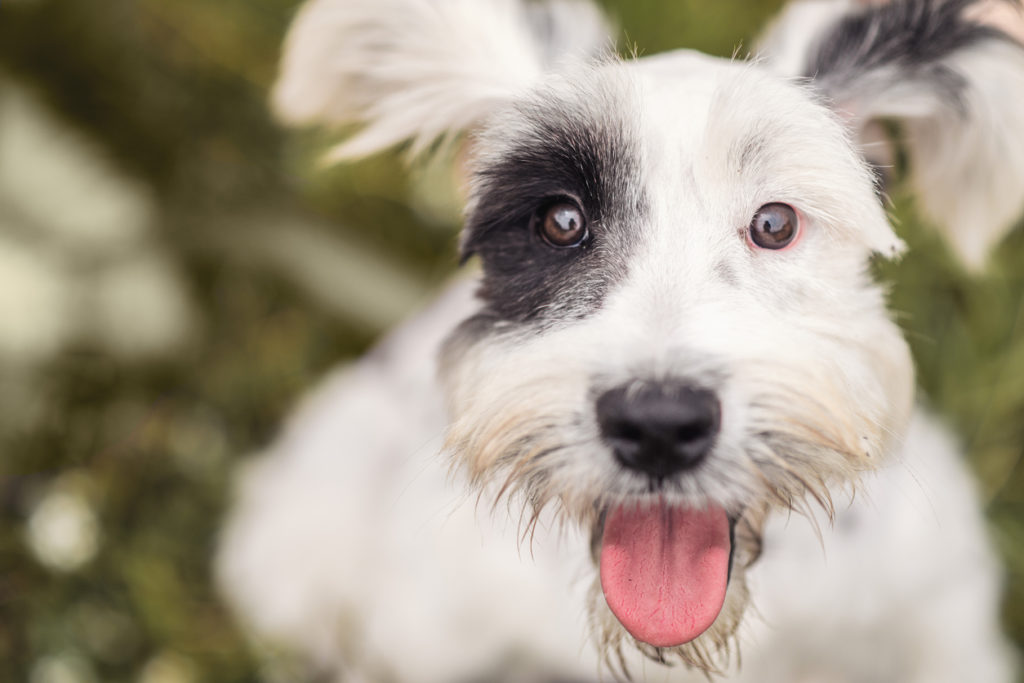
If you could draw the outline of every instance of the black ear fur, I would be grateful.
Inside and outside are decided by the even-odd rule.
[[[880,4],[852,4],[838,0],[834,2],[797,2],[788,9],[766,41],[765,62],[789,76],[802,77],[818,90],[849,126],[872,162],[870,145],[878,145],[877,122],[883,119],[895,122],[906,150],[910,182],[923,213],[943,234],[967,268],[982,268],[992,247],[1014,226],[1024,210],[1024,110],[1024,47],[1008,34],[976,18],[985,0],[895,0]],[[1018,0],[1000,0],[1020,10]]]
[[[892,2],[869,6],[859,12],[845,16],[823,36],[809,54],[803,75],[829,89],[838,89],[883,68],[897,69],[902,78],[925,81],[951,106],[963,108],[965,80],[946,60],[957,53],[986,41],[1015,41],[997,28],[977,23],[969,18],[967,10],[980,0],[897,0]]]

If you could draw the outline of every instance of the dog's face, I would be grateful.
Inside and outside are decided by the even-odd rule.
[[[453,331],[441,365],[453,418],[447,446],[489,496],[521,495],[527,521],[550,503],[590,531],[599,578],[591,607],[597,633],[611,652],[628,636],[652,656],[677,655],[687,662],[711,668],[747,605],[743,570],[756,558],[761,520],[772,507],[800,507],[809,497],[829,506],[831,493],[878,463],[898,439],[911,406],[913,381],[907,348],[867,270],[872,252],[894,253],[900,245],[886,222],[871,174],[834,116],[800,89],[745,66],[684,53],[630,65],[611,63],[549,80],[493,117],[471,144],[475,151],[463,249],[482,261],[481,312]]]

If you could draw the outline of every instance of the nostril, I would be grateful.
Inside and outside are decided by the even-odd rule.
[[[622,466],[661,478],[696,466],[712,448],[720,426],[720,406],[716,395],[709,390],[679,383],[651,383],[628,391],[625,386],[614,388],[599,396],[595,405],[602,436]]]
[[[710,420],[702,420],[697,422],[679,426],[675,431],[673,435],[674,440],[678,443],[687,443],[705,438],[709,433],[711,426]]]

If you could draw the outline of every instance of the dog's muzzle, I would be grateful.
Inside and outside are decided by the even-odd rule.
[[[635,639],[659,647],[673,647],[691,641],[712,626],[723,606],[731,569],[733,524],[725,510],[713,504],[701,509],[648,501],[620,504],[602,514],[598,555],[602,590],[611,611]],[[618,461],[624,468],[648,476],[654,485],[695,468],[711,453],[721,425],[721,407],[715,392],[681,382],[630,383],[607,391],[597,397],[595,409],[602,436]]]

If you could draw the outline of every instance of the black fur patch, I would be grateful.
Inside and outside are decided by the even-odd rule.
[[[899,79],[918,79],[926,81],[954,106],[963,109],[964,78],[942,63],[944,59],[957,52],[987,40],[1013,40],[997,29],[975,23],[965,17],[965,10],[980,0],[896,0],[890,3],[875,5],[843,18],[818,44],[809,57],[805,75],[814,81],[827,83],[830,89],[855,81],[869,72],[885,68],[895,68]]]
[[[544,100],[537,99],[516,108],[528,132],[508,142],[496,161],[476,172],[474,194],[463,240],[464,257],[477,255],[482,259],[484,276],[479,294],[486,303],[486,316],[496,320],[552,322],[585,317],[599,308],[610,287],[625,276],[629,254],[634,250],[646,205],[643,194],[638,133],[626,113],[623,99],[626,95],[607,84],[589,93],[573,92],[564,101],[550,95]],[[533,218],[555,197],[574,197],[585,214],[590,235],[580,247],[553,248],[538,235]]]

